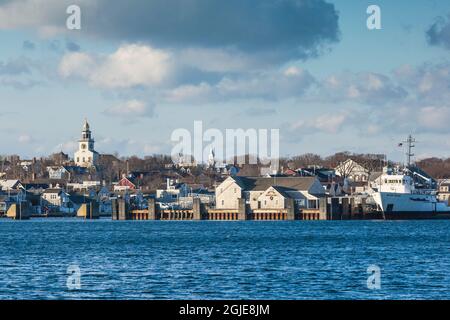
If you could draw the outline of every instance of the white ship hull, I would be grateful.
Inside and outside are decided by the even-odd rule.
[[[450,214],[450,207],[445,203],[439,202],[434,195],[430,194],[404,193],[374,192],[373,197],[378,206],[378,209],[388,218],[431,218],[434,216],[441,214]]]

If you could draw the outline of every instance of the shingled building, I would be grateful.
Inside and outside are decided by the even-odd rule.
[[[267,209],[271,209],[278,210],[287,208],[289,200],[292,199],[298,209],[318,209],[319,205],[319,199],[326,196],[324,188],[316,177],[243,177],[236,176],[228,178],[216,188],[216,209],[229,209],[234,210],[239,208],[239,199],[245,199],[246,204],[250,210]]]

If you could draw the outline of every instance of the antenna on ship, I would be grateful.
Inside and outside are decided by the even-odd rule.
[[[412,137],[411,133],[406,140],[402,142],[407,144],[407,150],[406,154],[407,160],[407,167],[408,169],[411,165],[411,161],[414,156],[413,149],[415,147],[416,139]]]

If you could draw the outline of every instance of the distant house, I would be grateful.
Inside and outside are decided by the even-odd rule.
[[[67,183],[67,186],[68,190],[75,191],[80,191],[99,190],[101,187],[101,182],[99,181],[84,181],[80,183]]]
[[[69,171],[63,166],[50,166],[46,168],[49,175],[49,179],[67,179],[70,175]]]
[[[136,188],[136,184],[132,181],[133,179],[131,178],[123,177],[120,181],[115,184],[113,188],[115,192],[116,191],[135,190]]]
[[[214,164],[212,167],[210,163],[210,168],[216,171],[217,173],[222,175],[223,176],[234,176],[238,174],[239,172],[239,168],[231,164],[227,164],[222,162],[213,162]],[[211,159],[209,162],[212,163]]]
[[[0,186],[1,190],[14,190],[23,189],[23,186],[20,180],[15,179],[11,179],[9,180],[0,180]]]
[[[24,183],[23,186],[26,191],[32,193],[36,193],[40,194],[50,187],[51,186],[47,183],[36,183],[32,182],[34,183]]]
[[[450,202],[450,180],[446,179],[447,180],[441,180],[439,183],[438,194],[438,198],[441,202],[442,201]]]
[[[367,182],[369,178],[369,171],[361,165],[355,161],[351,159],[347,159],[347,160],[338,165],[335,169],[336,175],[349,180],[353,182]]]
[[[47,208],[47,211],[58,211],[63,212],[67,211],[66,209],[70,207],[70,200],[69,195],[60,188],[52,188],[44,191],[41,197],[43,206]]]
[[[296,204],[299,208],[313,209],[317,209],[319,204],[319,199],[326,196],[325,190],[319,181],[316,177],[279,177],[275,178],[259,177],[229,177],[216,188],[216,209],[238,209],[239,198],[244,198],[252,210],[259,209],[285,209],[287,204],[287,199],[293,199]]]
[[[5,214],[6,212],[12,204],[17,204],[22,203],[27,201],[27,194],[25,190],[23,189],[14,189],[12,190],[4,191],[0,191],[0,214]]]
[[[307,176],[317,177],[321,183],[327,183],[332,181],[336,178],[336,174],[334,169],[325,168],[317,166],[309,166],[311,167],[299,168],[294,171],[296,172],[298,176],[309,177]]]
[[[88,168],[84,167],[74,166],[69,166],[67,165],[63,167],[69,172],[70,176],[71,177],[78,176],[82,176],[88,173]]]
[[[112,208],[111,193],[108,188],[104,186],[100,190],[97,194],[97,200],[99,204],[99,212],[102,213],[112,213]]]
[[[63,152],[61,150],[61,152],[51,155],[51,157],[54,163],[58,165],[62,165],[69,161],[69,156]]]
[[[178,180],[175,180],[167,178],[166,183],[166,188],[164,189],[160,189],[156,190],[156,199],[161,202],[173,202],[177,201],[180,197],[185,197],[187,196],[189,192],[189,188],[187,184],[183,183],[179,183]]]

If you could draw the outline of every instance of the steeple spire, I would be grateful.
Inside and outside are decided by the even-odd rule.
[[[83,131],[88,131],[90,130],[88,120],[87,122],[87,118],[84,119]]]
[[[91,134],[89,123],[88,124],[87,118],[85,118],[83,126],[82,135],[82,140],[90,140],[92,139]]]

